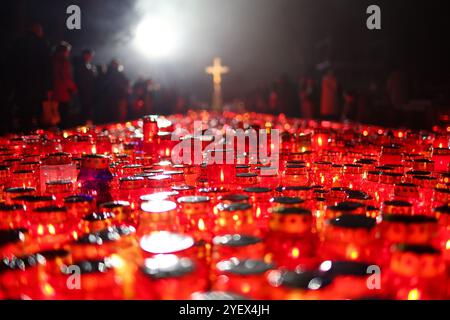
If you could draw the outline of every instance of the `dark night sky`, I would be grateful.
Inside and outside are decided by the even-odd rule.
[[[389,64],[401,62],[425,78],[444,80],[449,78],[449,41],[450,25],[448,1],[405,1],[401,0],[379,1],[352,0],[120,0],[6,0],[2,2],[2,31],[7,42],[25,28],[28,21],[35,19],[42,21],[49,41],[53,43],[67,39],[73,46],[75,55],[84,47],[90,47],[96,50],[96,62],[107,62],[113,57],[118,57],[123,63],[130,79],[140,75],[150,76],[167,85],[173,85],[204,98],[209,94],[210,78],[204,74],[204,67],[211,63],[213,56],[219,55],[232,70],[224,79],[225,97],[237,96],[256,86],[267,83],[282,72],[295,76],[327,58],[341,65],[364,65],[363,71],[376,69],[377,75]],[[136,50],[132,43],[134,29],[141,18],[147,15],[156,15],[169,12],[180,35],[179,49],[174,56],[166,59],[150,59]],[[366,9],[369,4],[379,4],[382,12],[382,31],[368,31],[365,26]],[[65,28],[66,7],[71,4],[80,5],[82,12],[82,30],[70,31]],[[319,45],[328,42],[328,47]]]

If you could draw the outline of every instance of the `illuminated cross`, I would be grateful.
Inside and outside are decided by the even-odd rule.
[[[211,74],[213,77],[213,83],[214,89],[213,98],[213,102],[212,104],[213,110],[220,111],[222,107],[222,103],[221,84],[222,80],[221,75],[227,73],[230,69],[226,66],[221,66],[221,60],[218,56],[213,59],[213,66],[208,66],[205,70],[207,74]]]

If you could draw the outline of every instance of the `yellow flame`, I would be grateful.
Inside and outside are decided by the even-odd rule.
[[[44,229],[42,225],[40,224],[39,223],[37,230],[38,235],[43,235],[44,233]]]
[[[259,218],[261,214],[261,208],[259,207],[257,207],[256,212],[256,217]]]
[[[408,300],[418,300],[420,299],[420,295],[421,295],[419,290],[417,288],[413,288],[415,289],[410,290],[408,294]]]
[[[319,146],[322,146],[323,142],[322,137],[318,137],[317,141]]]
[[[299,257],[300,252],[298,248],[296,247],[294,247],[291,251],[291,253],[292,257],[297,258]]]
[[[95,145],[93,145],[91,149],[91,153],[94,154],[96,154],[97,150]]]
[[[46,296],[53,296],[55,294],[55,290],[54,289],[50,284],[46,283],[44,286],[43,290],[44,290]]]
[[[347,255],[350,260],[355,260],[359,257],[359,253],[357,249],[353,247],[349,247],[347,250]]]
[[[165,153],[166,158],[167,157],[170,156],[170,149],[168,148],[166,148]]]
[[[220,181],[223,182],[224,182],[225,178],[224,177],[223,169],[221,169],[220,174]]]
[[[205,224],[202,218],[200,218],[198,222],[198,228],[200,231],[204,231],[205,229]]]
[[[55,235],[56,233],[55,227],[51,224],[48,226],[48,230],[51,235]]]
[[[447,240],[445,248],[447,249],[445,250],[450,250],[450,240]]]

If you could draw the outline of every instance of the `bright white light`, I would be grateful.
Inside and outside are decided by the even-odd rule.
[[[177,31],[176,29],[169,19],[165,19],[158,17],[146,17],[141,21],[136,30],[134,42],[137,48],[144,54],[150,57],[157,58],[166,57],[173,54],[176,50],[178,42]]]

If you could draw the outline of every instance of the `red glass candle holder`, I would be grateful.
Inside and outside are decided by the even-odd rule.
[[[376,237],[376,220],[364,215],[353,215],[345,214],[338,217],[328,220],[323,231],[321,247],[319,251],[321,258],[331,260],[341,260],[371,262],[377,260],[376,253],[377,248]]]
[[[76,222],[72,221],[69,216],[65,207],[51,206],[35,208],[28,216],[30,227],[29,229],[30,235],[39,246],[42,250],[49,249],[55,249],[59,248],[68,241],[75,237],[77,228]]]
[[[70,244],[71,254],[75,261],[90,260],[100,259],[104,257],[108,257],[114,254],[120,254],[126,250],[132,249],[137,247],[136,231],[134,227],[123,225],[114,225],[98,231],[80,235],[75,241]]]
[[[437,220],[432,217],[420,215],[416,215],[412,216],[400,214],[383,214],[380,226],[380,234],[382,239],[389,245],[397,243],[424,244],[432,244],[438,235],[438,227]]]
[[[188,235],[184,234],[166,231],[156,231],[143,235],[140,239],[140,247],[143,253],[144,257],[152,257],[159,254],[174,254],[178,256],[188,257],[195,260],[197,257],[197,250],[196,250],[194,238]]]
[[[269,272],[267,277],[268,281],[272,288],[270,290],[270,299],[277,300],[322,300],[326,298],[324,294],[326,287],[331,284],[331,279],[323,276],[323,274],[317,271],[302,271],[298,272],[279,269],[281,270],[274,270]]]
[[[346,260],[336,261],[326,260],[320,264],[318,269],[324,277],[331,279],[331,283],[323,289],[323,299],[330,300],[356,299],[379,298],[385,297],[385,292],[382,285],[381,288],[371,287],[368,286],[369,278],[373,273],[370,268],[374,264],[354,261],[344,261]]]
[[[402,159],[401,152],[401,147],[398,145],[383,145],[381,149],[381,153],[380,155],[379,162],[381,165],[392,164],[401,164]]]
[[[284,267],[293,270],[298,267],[305,268],[310,268],[315,262],[314,255],[315,257],[318,241],[317,237],[313,233],[314,219],[310,210],[298,207],[287,207],[279,206],[269,209],[271,215],[269,223],[269,231],[266,238],[267,244],[267,252],[266,259],[273,262],[279,267]]]
[[[107,259],[98,259],[100,260],[77,261],[72,265],[80,271],[80,285],[79,289],[70,289],[66,287],[62,295],[66,300],[116,300],[124,298],[124,290],[120,283],[120,278],[118,278],[113,265]],[[67,278],[72,275],[73,271],[68,268],[63,268],[62,272]]]
[[[65,249],[57,249],[55,250],[50,250],[40,251],[39,254],[43,256],[45,260],[44,276],[40,280],[39,286],[41,287],[42,295],[39,299],[51,300],[64,299],[67,297],[63,294],[67,287],[67,278],[61,272],[62,269],[72,264],[72,259],[71,255],[69,251]]]
[[[11,179],[11,186],[24,187],[28,187],[37,188],[38,184],[38,181],[35,172],[32,170],[17,170],[12,172]]]
[[[283,173],[282,177],[282,181],[283,185],[288,186],[305,186],[307,185],[309,181],[309,177],[308,173],[307,168],[305,165],[299,164],[287,164]]]
[[[349,201],[344,201],[332,206],[328,206],[325,213],[325,218],[328,219],[336,218],[343,215],[365,215],[366,213],[366,206],[363,204],[359,202]]]
[[[6,202],[8,204],[13,204],[13,199],[19,196],[34,195],[36,194],[36,188],[26,187],[12,187],[4,190]]]
[[[41,278],[45,275],[44,271],[45,265],[45,258],[39,254],[30,255],[8,258],[0,260],[0,282],[2,285],[3,296],[8,299],[38,299],[42,298],[42,292],[40,286]]]
[[[179,220],[177,216],[177,205],[175,202],[166,200],[157,200],[153,201],[143,202],[140,207],[139,223],[137,231],[139,236],[156,231],[176,231],[180,230]]]
[[[139,219],[139,209],[135,208],[127,201],[119,200],[120,201],[115,201],[103,203],[99,206],[99,212],[109,212],[114,214],[114,219],[117,224],[122,224],[134,226],[137,226]]]
[[[260,230],[256,229],[254,222],[252,206],[247,203],[233,203],[227,204],[221,203],[216,206],[215,211],[217,214],[215,221],[214,233],[218,235],[240,233],[258,236],[260,234]]]
[[[56,181],[51,181],[46,183],[46,187],[45,194],[51,195],[55,197],[55,200],[59,206],[64,204],[64,199],[70,195],[73,194],[74,190],[74,186],[73,181],[69,180],[58,180]]]
[[[27,233],[26,229],[20,228],[10,228],[6,229],[0,228],[0,259],[6,258],[10,258],[25,255],[25,244]]]
[[[10,204],[0,203],[0,230],[22,228],[27,226],[27,221],[25,215],[25,207],[21,204]]]
[[[450,149],[446,148],[433,148],[432,162],[433,160],[434,162],[434,167],[436,172],[445,172],[449,170],[450,160]]]
[[[447,275],[445,269],[445,264],[439,251],[430,246],[403,244],[399,244],[394,247],[390,262],[390,266],[386,281],[389,286],[390,293],[393,298],[403,300],[417,300],[440,299],[446,295],[446,286],[441,284],[445,283]]]
[[[114,213],[105,211],[98,211],[85,215],[79,223],[79,231],[81,234],[90,233],[94,233],[112,226],[116,224],[116,217]]]
[[[26,195],[21,195],[23,196],[18,196],[12,199],[11,202],[15,204],[19,204],[24,206],[25,211],[29,213],[23,218],[29,218],[31,212],[35,210],[36,208],[54,205],[56,204],[56,198],[53,196],[48,196]]]
[[[64,198],[64,205],[67,209],[68,214],[75,220],[81,220],[85,216],[94,212],[96,207],[95,202],[93,197],[88,195],[72,195]]]
[[[214,223],[214,217],[211,213],[211,206],[209,197],[205,196],[186,196],[176,199],[180,206],[179,216],[180,220],[180,224],[183,228],[184,232],[193,236],[196,241],[203,240],[210,242],[213,235],[212,230]]]
[[[225,235],[213,237],[212,261],[211,265],[213,269],[219,261],[230,259],[234,257],[238,259],[263,259],[265,255],[265,245],[262,239],[258,237],[242,234],[227,234]]]
[[[204,270],[197,265],[191,259],[170,254],[160,254],[151,258],[147,258],[137,274],[136,288],[137,298],[140,299],[176,300],[185,300],[190,298],[191,294],[197,291],[202,291],[206,289],[208,284],[207,275]]]
[[[220,261],[216,266],[216,272],[213,274],[212,289],[220,291],[233,292],[241,295],[254,297],[256,299],[268,299],[269,286],[266,280],[266,273],[273,268],[273,265],[260,260],[247,259],[241,260],[234,258],[230,258],[232,259]]]

